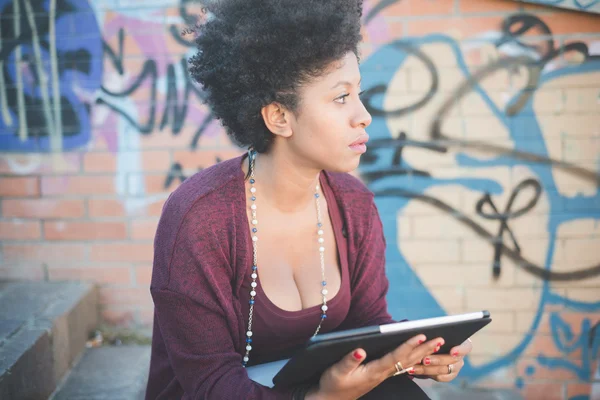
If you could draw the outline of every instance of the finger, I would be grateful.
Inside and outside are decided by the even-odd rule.
[[[414,355],[418,359],[413,363],[416,364],[421,363],[425,358],[437,352],[444,343],[443,338],[436,338],[421,345],[414,351]]]
[[[378,359],[373,361],[368,364],[374,373],[389,375],[393,374],[396,371],[395,364],[400,361],[405,369],[411,366],[408,362],[407,356],[416,348],[421,346],[425,342],[426,338],[422,333],[409,339],[391,352]]]
[[[421,360],[421,364],[427,366],[436,366],[453,364],[457,362],[458,358],[450,355],[428,355]]]
[[[362,349],[357,349],[352,352],[346,355],[338,364],[338,370],[340,374],[347,375],[351,373],[365,360],[366,356],[366,352]]]
[[[463,357],[467,355],[471,352],[473,347],[471,341],[467,339],[461,345],[453,347],[450,351],[450,355],[451,355],[456,358],[461,357]]]
[[[414,369],[414,374],[417,375],[438,376],[441,375],[449,375],[449,370],[447,365],[439,366],[426,366],[417,364],[413,367]],[[453,370],[452,374],[456,373],[456,370]]]
[[[420,375],[425,376],[436,380],[442,382],[447,382],[452,380],[457,376],[464,365],[464,360],[461,360],[453,364],[452,365],[452,373],[450,374],[448,373],[449,369],[448,365],[440,366],[426,366],[418,365],[414,367],[414,375]]]

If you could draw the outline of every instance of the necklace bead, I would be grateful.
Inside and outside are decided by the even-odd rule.
[[[325,275],[324,255],[325,248],[323,245],[325,241],[323,237],[324,231],[320,228],[324,227],[321,221],[321,212],[319,200],[320,196],[320,186],[317,184],[315,188],[315,192],[314,196],[315,200],[317,215],[317,239],[321,270],[322,302],[320,318],[316,329],[313,336],[317,335],[321,328],[323,322],[327,317],[326,313],[328,309],[326,296],[329,292],[325,288],[326,284]],[[253,226],[252,230],[253,260],[251,277],[252,281],[249,285],[253,288],[250,292],[248,328],[246,334],[246,352],[243,358],[242,364],[245,368],[249,361],[249,355],[252,348],[251,344],[253,334],[252,329],[255,299],[258,275],[257,246],[258,237],[256,234],[259,230]],[[255,203],[256,199],[255,177],[254,176],[256,155],[255,151],[249,151],[250,168],[250,193],[252,193],[250,199],[252,203],[250,207],[252,215],[251,224],[255,227],[258,223],[256,213],[257,207]]]

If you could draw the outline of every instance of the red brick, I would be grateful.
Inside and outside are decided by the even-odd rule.
[[[51,240],[81,240],[114,239],[124,239],[127,235],[127,228],[125,222],[77,222],[53,221],[44,223],[44,234],[46,239]]]
[[[145,305],[147,306],[152,304],[152,301],[149,288],[128,288],[106,287],[99,287],[99,303],[103,305]]]
[[[37,239],[41,239],[41,223],[36,221],[30,221],[12,220],[10,221],[0,221],[0,240],[16,240]]]
[[[493,12],[502,11],[510,12],[514,12],[519,10],[521,6],[520,4],[513,0],[484,0],[486,1],[478,0],[459,0],[459,9],[461,13]]]
[[[408,35],[413,36],[419,36],[436,33],[442,33],[446,34],[455,31],[460,32],[465,37],[473,36],[479,33],[494,30],[499,30],[502,24],[503,18],[494,16],[495,17],[454,17],[441,19],[435,19],[407,21],[407,25]]]
[[[117,158],[116,154],[109,152],[87,152],[83,157],[83,167],[85,172],[116,172],[117,166]]]
[[[115,261],[119,262],[124,261],[136,262],[153,261],[153,247],[152,243],[110,243],[108,244],[93,244],[91,250],[91,261]]]
[[[152,218],[150,219],[135,219],[131,220],[130,225],[130,234],[132,239],[153,239],[156,233],[159,218]]]
[[[0,196],[5,197],[37,197],[40,195],[39,186],[39,177],[0,177]]]
[[[14,199],[4,199],[2,202],[2,216],[7,217],[38,218],[76,218],[84,216],[85,212],[85,208],[83,200],[42,199],[24,199],[20,200]]]
[[[41,174],[43,175],[52,174],[76,173],[80,171],[81,153],[68,152],[70,153],[57,153],[45,154],[37,153],[15,154],[5,154],[0,157],[0,174]]]
[[[0,279],[14,280],[18,280],[39,281],[45,279],[45,274],[44,269],[41,264],[36,265],[4,265],[0,266]]]
[[[126,215],[125,209],[124,205],[122,201],[117,199],[102,199],[92,198],[88,200],[88,212],[90,217],[121,217]]]
[[[131,271],[130,267],[97,267],[91,268],[83,266],[79,268],[49,268],[49,279],[53,281],[84,281],[105,284],[109,284],[126,285],[131,283]]]
[[[50,244],[44,243],[36,244],[4,244],[3,247],[4,260],[7,262],[20,262],[35,261],[44,262],[67,261],[81,261],[85,259],[86,251],[86,246],[82,244],[62,244],[54,243]]]
[[[172,192],[181,182],[181,181],[177,179],[172,180],[171,184],[166,189],[164,186],[167,181],[167,177],[166,173],[156,174],[140,174],[134,173],[128,175],[129,183],[129,194],[131,195],[138,196],[150,193]],[[136,188],[132,182],[140,182],[138,181],[144,182],[143,187]]]
[[[383,10],[386,16],[412,16],[435,15],[451,15],[454,10],[454,0],[430,0],[426,1],[420,0],[401,0]]]
[[[541,382],[539,383],[526,381],[525,386],[522,392],[525,399],[530,400],[564,400],[564,385],[560,383]]]
[[[96,194],[110,194],[115,193],[115,176],[61,176],[43,177],[41,185],[43,195],[54,195],[75,194],[79,195]]]
[[[140,165],[128,165],[126,170],[131,172],[140,171],[158,171],[163,172],[168,170],[170,166],[170,155],[168,151],[127,151],[125,152],[120,152],[118,156],[125,159],[129,157],[133,159],[139,157],[140,161]],[[117,155],[110,152],[90,152],[85,155],[83,160],[84,170],[87,172],[117,172]]]
[[[135,274],[136,284],[140,286],[146,286],[150,285],[151,281],[152,273],[152,265],[139,265],[135,266],[134,271],[135,269]]]
[[[148,201],[148,198],[138,197],[131,197],[124,200],[112,199],[98,199],[96,198],[88,200],[89,217],[119,217],[128,216],[132,217],[145,216],[160,216],[165,201],[169,194],[165,192],[164,197],[151,202]],[[128,200],[130,203],[130,209],[127,211],[125,205]]]
[[[562,11],[562,12],[549,15],[539,16],[548,25],[553,35],[562,34],[600,33],[600,15],[589,13],[582,13],[571,11]]]
[[[566,398],[570,399],[574,398],[578,396],[589,396],[591,393],[591,383],[567,383],[567,396]]]

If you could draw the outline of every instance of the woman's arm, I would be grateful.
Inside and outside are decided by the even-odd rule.
[[[352,300],[348,316],[338,329],[346,329],[394,322],[387,310],[386,296],[389,284],[385,271],[385,252],[386,244],[381,220],[375,204],[372,200],[369,212],[369,219],[366,231],[358,247],[352,274],[351,291]]]
[[[158,228],[155,243],[155,253],[151,291],[155,307],[156,323],[165,345],[169,363],[173,370],[177,380],[191,399],[292,399],[291,391],[284,392],[264,387],[249,379],[246,370],[242,366],[242,356],[235,348],[240,346],[239,336],[244,333],[240,330],[238,317],[235,311],[232,284],[234,273],[229,261],[229,245],[226,234],[218,222],[210,220],[210,216],[199,212],[194,215],[188,212],[177,230],[163,218]]]

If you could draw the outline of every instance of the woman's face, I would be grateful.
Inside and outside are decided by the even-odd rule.
[[[290,152],[308,167],[338,172],[350,172],[358,167],[360,157],[366,150],[365,144],[368,138],[365,128],[371,124],[371,117],[360,100],[360,75],[357,58],[352,51],[340,60],[333,63],[323,75],[302,86],[299,90],[300,103],[297,111],[291,118],[290,123],[293,134],[285,140]]]

